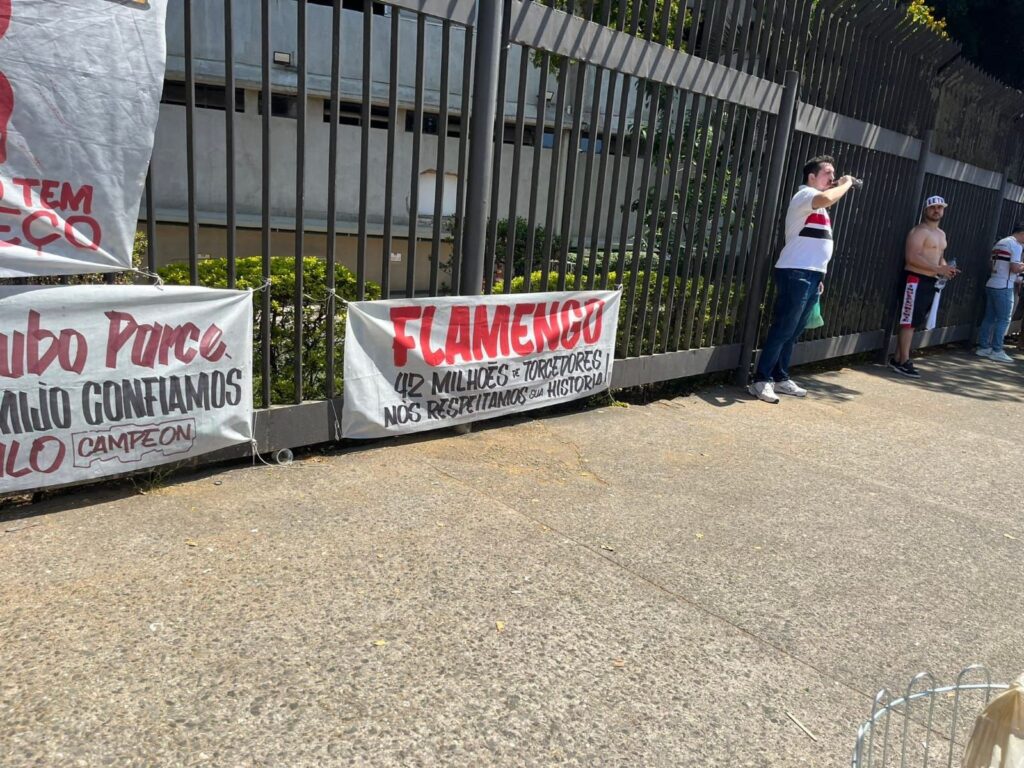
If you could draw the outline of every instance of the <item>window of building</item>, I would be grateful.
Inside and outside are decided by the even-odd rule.
[[[362,103],[351,101],[339,101],[339,124],[359,127],[362,123]],[[370,105],[370,127],[385,130],[390,128],[389,110],[387,106]],[[331,105],[329,101],[323,101],[323,121],[329,124],[331,119]]]
[[[580,153],[586,153],[590,151],[591,138],[584,133],[580,138],[579,149]],[[600,154],[603,152],[603,139],[599,136],[594,139],[594,154]]]
[[[618,148],[617,136],[613,134],[607,142],[603,134],[599,133],[592,139],[595,143],[594,148],[594,153],[599,155],[606,151],[610,154],[617,154]],[[584,154],[590,150],[591,135],[589,131],[583,130],[580,137],[579,151]]]
[[[226,88],[222,86],[197,83],[194,85],[195,103],[196,108],[213,109],[222,111],[226,110]],[[161,103],[185,106],[186,102],[186,86],[185,82],[166,80],[164,84]],[[245,112],[244,89],[236,87],[234,108],[236,112]]]
[[[428,135],[439,135],[440,114],[433,112],[423,112],[422,133]],[[461,116],[457,115],[449,114],[446,133],[448,137],[459,138],[461,129]],[[408,132],[413,132],[415,128],[415,111],[410,110],[406,113],[405,130]]]
[[[297,96],[288,94],[271,93],[271,115],[277,117],[281,117],[297,119],[298,113],[298,101]],[[263,94],[261,91],[258,95],[258,102],[257,106],[259,115],[263,115]]]
[[[386,15],[386,6],[380,2],[373,2],[370,0],[342,0],[342,9],[351,10],[365,12],[368,5],[373,15]],[[308,4],[333,7],[335,0],[307,0]]]
[[[516,144],[516,122],[509,122],[504,124],[503,137],[503,143],[510,144]],[[523,129],[523,133],[522,146],[534,146],[535,142],[536,128],[534,125],[524,124]]]

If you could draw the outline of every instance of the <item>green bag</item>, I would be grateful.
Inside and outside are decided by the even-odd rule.
[[[824,320],[821,313],[820,296],[816,301],[805,325],[805,329],[814,329],[822,327],[824,324]]]

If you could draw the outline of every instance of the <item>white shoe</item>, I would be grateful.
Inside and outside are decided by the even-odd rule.
[[[791,380],[785,380],[774,383],[773,390],[776,394],[783,394],[798,397],[805,397],[807,394],[807,390],[799,386]]]
[[[997,350],[999,351],[994,351],[988,356],[990,360],[1006,363],[1012,363],[1016,361],[1002,350]]]
[[[992,349],[988,347],[979,347],[975,353],[977,356],[984,357],[990,357],[992,353]]]
[[[760,400],[769,403],[776,404],[780,401],[774,390],[773,383],[770,381],[754,382],[748,386],[748,392]]]

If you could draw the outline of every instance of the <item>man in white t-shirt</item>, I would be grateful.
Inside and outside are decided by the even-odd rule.
[[[991,275],[986,284],[986,312],[980,328],[977,354],[995,361],[1008,363],[1015,361],[1003,350],[1003,340],[1010,323],[1013,310],[1015,287],[1018,277],[1024,270],[1022,251],[1024,247],[1024,220],[1013,225],[1013,233],[996,243],[991,254]]]
[[[786,242],[774,269],[775,299],[772,322],[760,355],[753,382],[748,388],[749,393],[765,402],[779,403],[779,393],[803,398],[808,392],[791,380],[788,370],[793,349],[806,324],[823,287],[823,281],[833,250],[832,230],[828,210],[859,182],[851,176],[835,179],[834,159],[829,156],[818,156],[808,161],[803,168],[804,183],[790,201],[785,224]]]

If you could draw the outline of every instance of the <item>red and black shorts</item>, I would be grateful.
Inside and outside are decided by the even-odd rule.
[[[904,287],[901,298],[899,326],[906,328],[920,329],[925,326],[929,315],[935,294],[937,278],[908,271],[904,272]]]

